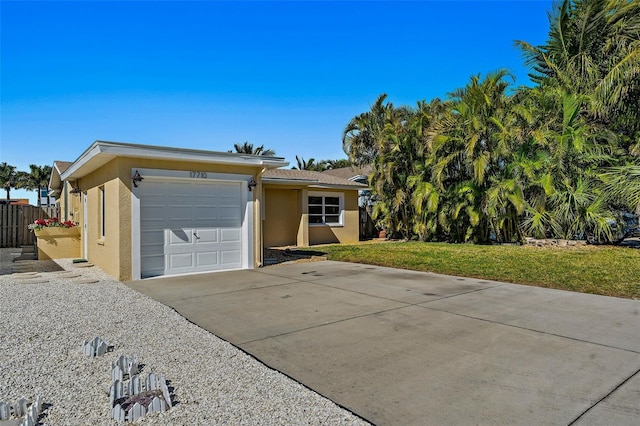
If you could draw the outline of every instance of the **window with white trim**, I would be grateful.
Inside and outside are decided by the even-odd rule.
[[[320,225],[341,226],[343,225],[344,209],[344,194],[340,193],[319,193],[309,192],[308,199],[309,225]]]

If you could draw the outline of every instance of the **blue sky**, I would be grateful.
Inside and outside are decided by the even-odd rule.
[[[224,151],[243,141],[271,148],[294,165],[296,155],[317,160],[344,158],[340,140],[345,124],[354,116],[365,111],[380,93],[386,93],[395,105],[415,105],[416,101],[441,97],[466,83],[471,75],[507,67],[516,77],[516,85],[530,85],[520,52],[513,46],[516,39],[542,45],[548,32],[547,14],[552,1],[333,1],[256,2],[180,1],[69,1],[1,1],[0,6],[0,83],[0,159],[27,171],[29,164],[52,164],[54,160],[74,161],[95,139]],[[36,195],[14,190],[11,197],[35,199]]]

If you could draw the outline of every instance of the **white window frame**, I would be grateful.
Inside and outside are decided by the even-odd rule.
[[[340,227],[344,226],[344,193],[340,192],[315,192],[309,191],[307,201],[308,208],[315,206],[320,206],[317,204],[309,204],[308,201],[310,197],[322,197],[323,199],[322,208],[323,206],[323,223],[311,223],[311,220],[309,220],[309,226],[321,226]],[[328,223],[324,222],[324,217],[327,215],[324,213],[325,203],[325,197],[337,197],[339,200],[339,223],[332,222]],[[318,215],[308,213],[309,217]],[[334,216],[333,214],[330,216]]]

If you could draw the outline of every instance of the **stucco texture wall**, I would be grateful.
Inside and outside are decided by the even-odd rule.
[[[80,213],[81,228],[87,222],[86,233],[83,237],[87,240],[87,253],[84,253],[84,257],[118,279],[124,280],[130,277],[121,271],[121,253],[127,246],[126,240],[121,246],[120,205],[120,191],[123,184],[119,177],[117,160],[112,160],[94,172],[78,180],[79,187],[87,198],[87,217]],[[105,237],[101,238],[100,225],[101,218],[100,197],[100,188],[104,188],[105,206]]]
[[[263,233],[264,245],[265,248],[272,247],[293,246],[297,245],[297,238],[300,221],[300,209],[298,197],[300,190],[285,188],[270,188],[265,188]]]
[[[337,190],[323,189],[319,192],[328,193],[344,194],[344,226],[308,225],[308,220],[303,220],[307,213],[307,197],[309,192],[314,193],[314,189],[299,188],[287,186],[265,186],[265,208],[263,226],[264,247],[277,247],[293,245],[299,246],[330,243],[350,243],[359,241],[359,221],[358,198],[357,190]]]
[[[55,227],[45,228],[35,231],[37,238],[38,260],[70,258],[77,258],[80,254],[80,247],[81,243],[80,234],[78,227],[67,228]]]

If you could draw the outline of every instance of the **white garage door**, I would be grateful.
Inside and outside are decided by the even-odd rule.
[[[241,268],[244,241],[242,229],[244,208],[241,183],[220,181],[158,181],[147,179],[139,186],[140,208],[140,246],[141,278],[147,277]]]

